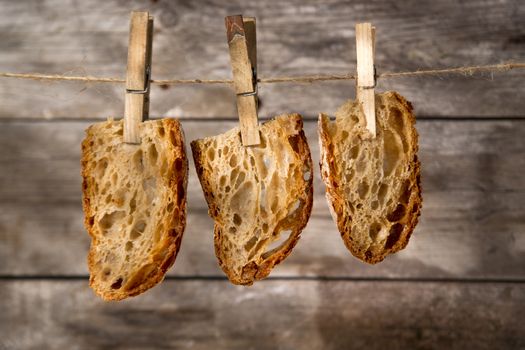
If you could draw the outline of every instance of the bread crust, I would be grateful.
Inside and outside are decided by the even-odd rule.
[[[183,131],[179,121],[172,119],[163,119],[155,122],[162,123],[166,134],[164,142],[171,143],[166,149],[171,151],[167,156],[170,171],[167,179],[172,196],[177,199],[178,210],[175,210],[174,215],[167,217],[162,223],[165,228],[165,233],[162,237],[162,244],[146,258],[148,267],[142,275],[135,275],[136,282],[129,288],[124,288],[108,290],[98,280],[100,269],[97,265],[97,252],[100,244],[99,239],[100,233],[94,223],[95,211],[91,204],[93,197],[97,195],[96,186],[97,179],[93,175],[95,155],[92,149],[96,130],[95,125],[89,127],[86,131],[86,136],[82,143],[81,175],[83,179],[82,186],[83,197],[84,225],[92,240],[87,260],[90,273],[90,287],[103,299],[109,301],[116,301],[141,294],[162,281],[168,269],[173,265],[180,247],[186,223],[186,193],[188,177],[188,163],[185,148]],[[122,121],[114,122],[110,120],[99,124],[103,125],[109,123],[120,123],[122,128]],[[158,253],[162,249],[162,254]]]
[[[417,224],[421,209],[422,203],[420,172],[420,163],[417,156],[418,146],[418,134],[414,126],[416,121],[411,103],[395,91],[391,91],[383,94],[384,99],[392,100],[403,108],[402,116],[410,126],[411,139],[416,141],[408,145],[411,149],[407,153],[415,155],[410,163],[411,172],[410,179],[413,184],[409,198],[407,214],[403,220],[403,229],[395,243],[377,252],[361,249],[360,245],[351,238],[351,229],[352,217],[344,214],[345,196],[340,187],[341,179],[337,177],[336,165],[340,160],[340,156],[334,152],[334,144],[326,124],[327,116],[320,114],[318,124],[318,128],[320,148],[320,164],[321,176],[326,187],[326,197],[332,215],[346,247],[354,256],[367,263],[373,264],[383,261],[387,255],[394,253],[405,248]],[[376,108],[379,100],[376,96]]]
[[[304,190],[299,195],[300,204],[293,217],[286,224],[286,229],[291,229],[291,234],[284,244],[269,256],[248,261],[242,268],[240,273],[233,268],[231,262],[223,251],[224,228],[221,222],[221,203],[216,197],[212,181],[214,175],[212,171],[205,166],[205,149],[200,139],[191,142],[191,146],[196,169],[209,209],[209,215],[215,221],[214,232],[214,247],[219,265],[232,283],[240,285],[252,285],[254,281],[263,279],[269,275],[272,269],[289,255],[299,239],[301,233],[308,221],[311,213],[313,200],[313,175],[304,180],[304,184],[300,184]],[[302,117],[298,114],[277,116],[274,120],[281,118],[288,118],[295,131],[294,139],[297,150],[295,154],[299,157],[301,163],[307,166],[311,175],[312,169],[312,159],[303,128]],[[278,232],[284,227],[276,227],[274,232]]]

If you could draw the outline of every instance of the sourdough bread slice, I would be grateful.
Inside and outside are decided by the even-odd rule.
[[[346,246],[354,256],[368,263],[376,263],[381,261],[389,254],[404,249],[417,223],[422,201],[420,186],[420,164],[417,157],[418,143],[418,136],[411,104],[396,92],[387,92],[375,96],[377,136],[373,139],[366,128],[366,122],[360,103],[348,100],[337,112],[335,121],[330,121],[328,116],[321,114],[319,118],[319,135],[321,147],[321,174],[326,186],[326,196],[333,216]]]
[[[310,216],[313,198],[311,154],[302,127],[302,117],[296,114],[278,116],[260,126],[261,145],[245,147],[241,144],[239,128],[235,128],[221,135],[193,141],[191,145],[196,168],[209,208],[209,213],[215,222],[214,245],[219,264],[233,284],[249,285],[268,276],[273,267],[287,257],[296,243]]]
[[[140,124],[141,145],[123,144],[123,122],[110,120],[92,125],[87,130],[82,146],[83,206],[85,217],[85,226],[92,239],[88,260],[90,275],[90,285],[99,296],[106,300],[119,300],[142,293],[162,280],[167,270],[174,262],[180,246],[186,220],[186,193],[188,165],[185,152],[183,131],[178,121],[170,119],[154,120]]]

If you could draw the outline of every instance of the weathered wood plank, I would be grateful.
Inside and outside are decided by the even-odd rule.
[[[0,315],[0,347],[7,349],[169,349],[363,349],[519,349],[525,346],[523,323],[525,316],[525,290],[522,284],[495,284],[374,282],[265,281],[252,287],[231,286],[227,281],[166,281],[144,295],[119,303],[108,303],[100,300],[87,288],[87,281],[0,281],[0,296],[2,311]]]
[[[224,39],[223,17],[233,13],[251,13],[258,19],[259,76],[267,76],[350,72],[355,70],[354,23],[370,21],[378,27],[376,63],[379,72],[398,71],[495,63],[511,60],[523,60],[525,53],[523,19],[525,15],[525,3],[514,0],[453,1],[411,0],[400,5],[389,1],[316,1],[306,4],[300,0],[245,3],[238,0],[211,0],[201,7],[189,2],[136,2],[132,4],[115,0],[78,1],[46,0],[13,1],[1,0],[0,5],[2,20],[0,26],[0,71],[57,73],[75,75],[125,76],[129,10],[136,8],[147,10],[157,19],[153,48],[154,78],[231,78],[228,60],[228,49]],[[516,98],[525,94],[524,71],[472,77],[428,77],[379,81],[378,90],[396,89],[414,103],[419,115],[522,116],[525,109],[525,99]],[[0,83],[0,118],[104,118],[108,116],[122,116],[124,107],[124,86],[65,83],[47,83],[2,79]],[[311,85],[260,85],[261,104],[260,117],[270,116],[278,112],[299,112],[308,116],[315,116],[321,111],[332,113],[346,99],[354,96],[354,81]],[[152,87],[151,116],[235,116],[235,95],[229,86],[184,86],[168,89]]]
[[[522,175],[525,168],[525,138],[525,121],[421,121],[417,126],[420,133],[420,157],[422,162],[424,199],[421,221],[407,249],[376,266],[362,264],[347,252],[330,217],[324,197],[324,189],[316,167],[314,185],[315,199],[312,217],[292,255],[273,272],[273,276],[330,276],[486,278],[525,278],[525,195],[525,179]],[[88,273],[85,260],[89,239],[82,226],[82,213],[80,205],[80,142],[86,122],[10,122],[0,124],[0,239],[0,275],[67,275]],[[188,223],[181,251],[171,275],[222,275],[217,266],[212,243],[212,222],[206,214],[206,205],[192,164],[190,164],[190,179],[188,191]],[[184,121],[187,141],[224,131],[237,124],[232,122],[206,122]],[[315,165],[318,161],[318,147],[315,122],[306,122],[305,127]]]

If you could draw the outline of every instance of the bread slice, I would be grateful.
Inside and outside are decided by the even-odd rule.
[[[186,193],[188,166],[185,150],[183,133],[179,121],[170,119],[143,122],[140,126],[141,145],[123,144],[123,122],[110,120],[92,125],[86,131],[86,137],[82,144],[83,207],[85,215],[85,226],[92,239],[88,260],[90,275],[90,285],[99,296],[106,300],[119,300],[142,293],[162,280],[167,270],[174,262],[180,246],[186,220]]]
[[[399,251],[407,245],[409,238],[417,223],[422,201],[420,185],[420,164],[417,157],[418,145],[418,136],[411,104],[396,92],[388,92],[375,96],[377,136],[373,139],[366,128],[366,122],[360,103],[348,100],[337,112],[335,121],[330,121],[328,116],[321,114],[319,118],[319,133],[321,148],[321,174],[326,186],[326,195],[333,216],[346,246],[354,256],[368,263],[376,263],[381,261],[389,254]]]
[[[242,147],[239,128],[235,128],[221,135],[197,140],[191,143],[196,168],[209,208],[209,213],[215,222],[214,245],[219,264],[233,284],[249,285],[268,276],[273,267],[287,257],[296,243],[310,216],[313,198],[311,154],[303,131],[302,117],[296,114],[278,116],[260,126],[261,145],[257,146]]]

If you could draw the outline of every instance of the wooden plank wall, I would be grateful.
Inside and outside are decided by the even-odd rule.
[[[87,285],[86,254],[90,240],[82,225],[79,156],[83,131],[90,123],[123,113],[124,86],[71,83],[52,83],[0,78],[0,349],[89,349],[98,348],[131,349],[185,348],[202,349],[281,349],[440,348],[525,349],[525,137],[525,71],[513,71],[469,76],[423,77],[379,81],[378,90],[396,89],[414,103],[418,119],[424,202],[421,220],[407,248],[376,266],[362,264],[347,252],[329,215],[319,174],[315,173],[313,214],[293,254],[274,270],[270,278],[251,287],[230,286],[217,265],[213,250],[212,223],[193,167],[190,163],[188,223],[179,256],[166,281],[144,295],[118,303],[106,303],[96,298]],[[0,0],[0,71],[124,77],[129,10],[148,9],[155,17],[153,78],[231,78],[223,19],[225,15],[240,13],[257,16],[259,72],[262,77],[324,73],[346,73],[355,70],[354,23],[370,20],[377,26],[376,64],[379,72],[462,66],[525,60],[525,3],[518,0],[424,1],[303,1],[297,0],[249,2],[219,0],[201,1],[152,1]],[[228,130],[236,125],[234,92],[227,86],[153,87],[151,98],[151,115],[181,118],[188,141]],[[354,81],[311,84],[260,85],[263,119],[284,112],[302,112],[314,163],[319,161],[315,119],[319,111],[331,113],[354,93]]]

